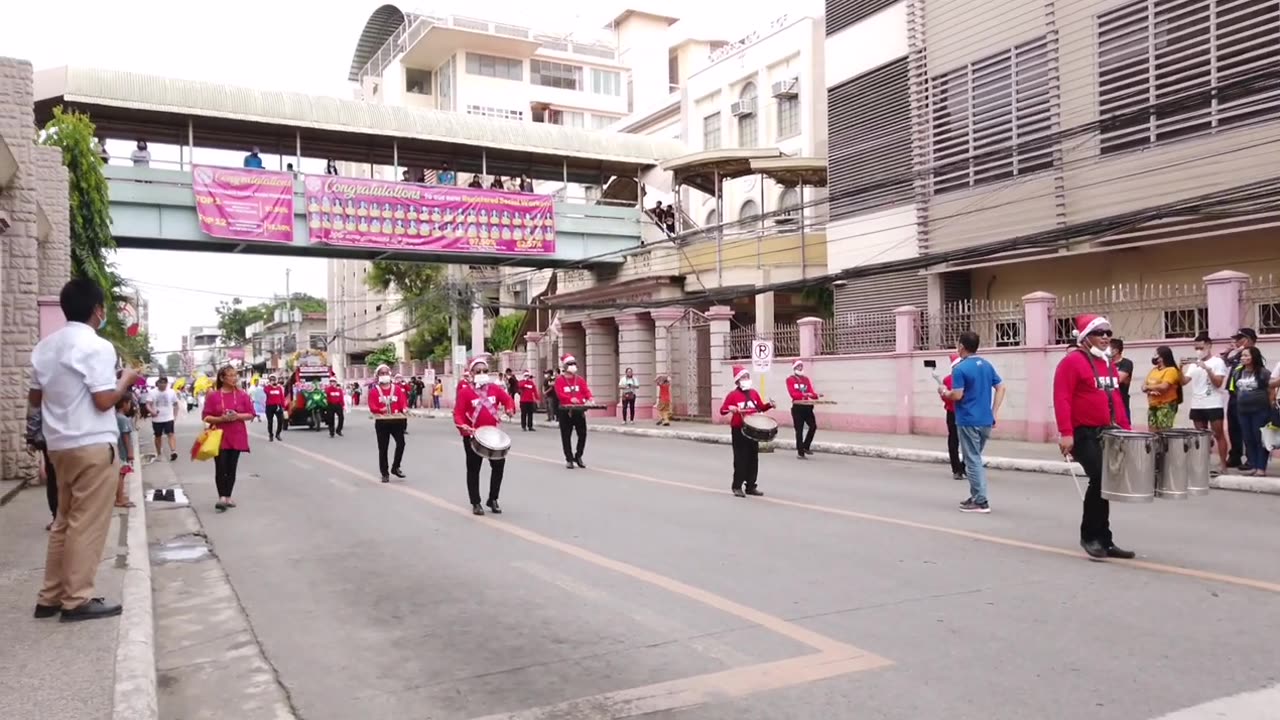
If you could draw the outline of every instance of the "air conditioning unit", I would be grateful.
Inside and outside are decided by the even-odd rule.
[[[794,98],[798,96],[799,86],[798,77],[791,78],[773,83],[772,88],[772,96],[776,98]]]
[[[754,115],[756,111],[756,98],[749,98],[733,102],[730,108],[731,114],[736,117],[740,117]]]

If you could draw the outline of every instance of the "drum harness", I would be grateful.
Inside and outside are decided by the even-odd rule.
[[[500,417],[496,409],[496,405],[492,397],[490,396],[486,387],[483,394],[477,391],[478,398],[478,402],[474,404],[472,409],[468,414],[468,419],[473,428],[482,410],[487,409],[496,418]]]
[[[1078,351],[1083,353],[1095,379],[1095,387],[1103,391],[1106,397],[1111,421],[1108,429],[1119,428],[1116,419],[1115,403],[1110,391],[1102,386],[1101,378],[1088,352],[1082,348]],[[1075,470],[1076,463],[1073,457],[1068,456],[1068,466],[1081,501],[1085,499],[1085,491]],[[1112,368],[1108,359],[1104,358],[1108,371],[1108,378],[1110,381]]]

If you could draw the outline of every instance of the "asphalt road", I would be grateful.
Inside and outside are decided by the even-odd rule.
[[[372,425],[353,412],[344,438],[291,430],[283,443],[267,444],[263,425],[254,425],[253,453],[241,461],[236,510],[215,515],[211,465],[181,462],[180,475],[270,661],[304,720],[534,718],[574,720],[639,717],[703,720],[853,719],[1139,720],[1280,682],[1280,497],[1221,492],[1188,501],[1112,507],[1116,541],[1139,552],[1138,562],[1090,562],[1078,548],[1079,499],[1069,480],[1040,475],[991,473],[991,515],[964,515],[955,509],[968,490],[942,467],[822,455],[802,462],[784,451],[761,457],[761,499],[730,496],[730,448],[598,433],[589,436],[585,470],[565,470],[555,432],[514,433],[499,516],[470,516],[459,437],[446,421],[411,420],[405,481],[379,484]]]

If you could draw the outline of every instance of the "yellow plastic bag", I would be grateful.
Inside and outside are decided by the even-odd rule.
[[[206,461],[215,457],[219,454],[223,433],[222,429],[208,428],[198,436],[192,448],[192,460]]]

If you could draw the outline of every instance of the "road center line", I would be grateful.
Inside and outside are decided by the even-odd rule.
[[[749,502],[763,502],[800,509],[961,537],[982,542],[1072,558],[1084,558],[1080,550],[1057,547],[904,519],[788,500],[766,496],[758,498],[751,498]],[[1243,587],[1280,594],[1280,583],[1140,560],[1111,560],[1110,563],[1154,572]],[[715,494],[726,494],[726,490],[606,468],[593,464],[590,469],[600,473],[657,484]],[[509,455],[560,466],[563,460],[513,452]]]

